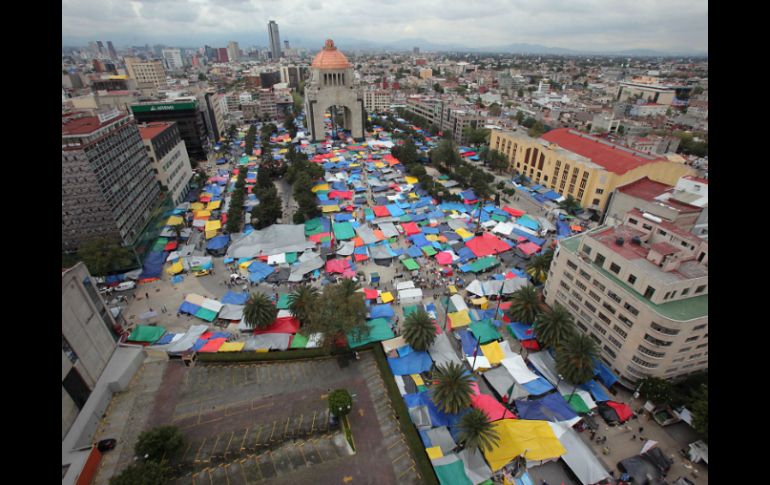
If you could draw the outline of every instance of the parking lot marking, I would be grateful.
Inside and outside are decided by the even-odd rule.
[[[304,415],[302,413],[300,416],[299,424],[298,422],[297,431],[296,429],[295,433],[298,433],[300,429],[302,423],[304,419]]]
[[[283,436],[285,437],[288,431],[289,426],[290,422],[290,417],[287,417],[287,422],[285,426],[284,433],[283,431]]]
[[[316,417],[317,411],[314,411],[311,426],[310,433],[312,434],[314,429],[314,425]]]
[[[198,458],[198,456],[201,450],[205,444],[207,440],[207,438],[204,438],[204,439],[197,451],[194,459],[194,463],[195,461],[197,463],[201,461]]]
[[[224,451],[225,455],[227,453],[229,449],[232,442],[232,440],[235,434],[234,430],[232,433],[231,431],[231,435],[228,441],[228,443]]]
[[[411,471],[415,471],[415,470],[414,466],[411,466],[401,473],[397,478],[399,478],[399,479],[409,472]]]
[[[405,452],[397,457],[397,458],[391,461],[394,463],[395,463],[405,456],[409,455],[408,454],[408,452]]]
[[[268,437],[268,442],[271,442],[273,438],[273,436],[277,423],[277,421],[274,421],[273,423],[273,427],[269,439]]]
[[[390,449],[394,446],[398,444],[403,442],[403,439],[401,439],[399,440],[394,442],[394,443],[387,447],[387,449]]]
[[[184,453],[182,455],[182,461],[185,461],[185,458],[192,447],[192,443],[190,441],[187,446]]]
[[[209,451],[209,455],[205,461],[208,462],[213,454],[214,450],[216,450],[216,448],[221,437],[221,435],[217,435],[217,438],[212,449],[210,453]]]
[[[241,450],[241,451],[245,449],[245,446],[244,446],[249,433],[250,427],[247,427],[240,445],[239,450]]]
[[[305,456],[304,453],[303,447],[305,443],[302,443],[298,445],[294,445],[298,448],[299,448],[301,455],[302,456],[306,466],[310,466],[308,463],[308,461]]]

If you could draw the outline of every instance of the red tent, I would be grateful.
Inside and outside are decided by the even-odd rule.
[[[271,333],[287,333],[294,334],[299,330],[300,324],[299,320],[293,317],[284,317],[278,318],[269,326],[263,329],[255,329],[253,333],[255,335]]]
[[[421,233],[421,231],[417,225],[413,222],[409,222],[405,223],[401,223],[402,227],[407,235],[412,235],[416,234]]]
[[[374,289],[364,288],[364,291],[365,299],[376,299],[378,296],[378,290]]]
[[[327,273],[343,273],[350,268],[350,262],[345,259],[335,259],[327,261],[325,269]]]
[[[386,206],[374,206],[373,209],[374,214],[378,217],[387,217],[391,215]]]
[[[164,248],[164,251],[171,251],[177,248],[177,241],[169,241]]]
[[[607,401],[606,404],[616,411],[621,423],[627,421],[633,414],[633,412],[629,406],[623,403],[616,402],[612,401]]]
[[[226,338],[215,338],[207,341],[201,348],[198,352],[217,352],[219,349],[227,340]]]
[[[536,253],[542,248],[536,244],[531,242],[527,242],[517,246],[517,249],[521,250],[525,255],[529,256]]]
[[[444,251],[442,251],[437,254],[435,258],[439,265],[447,265],[452,264],[452,254],[448,252]]]
[[[340,199],[349,200],[353,198],[353,192],[351,191],[344,191],[334,190],[328,193],[328,198],[333,199]]]
[[[520,341],[521,346],[529,350],[536,351],[540,350],[539,346],[536,340],[532,339],[528,340]]]
[[[490,421],[496,421],[500,419],[516,419],[516,416],[508,410],[492,396],[487,394],[477,394],[471,397],[472,405],[473,407],[481,410],[489,417]]]
[[[519,217],[525,214],[525,211],[523,211],[509,207],[503,207],[503,210],[515,217]]]
[[[482,235],[473,238],[466,242],[466,246],[478,257],[488,256],[509,250],[510,248],[504,241],[490,233],[483,233]]]

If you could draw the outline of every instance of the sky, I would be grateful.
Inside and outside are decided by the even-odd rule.
[[[267,46],[267,22],[274,19],[279,25],[281,39],[303,47],[322,46],[324,38],[333,38],[341,49],[347,47],[340,41],[395,45],[400,42],[424,40],[433,44],[482,48],[524,43],[588,51],[614,51],[634,49],[648,49],[666,52],[708,53],[708,0],[484,0],[479,2],[466,0],[141,0],[62,0],[62,32],[64,45],[85,45],[92,40],[112,40],[116,46],[154,44],[158,43],[182,47],[225,46],[228,40],[237,41],[242,49],[254,46]]]

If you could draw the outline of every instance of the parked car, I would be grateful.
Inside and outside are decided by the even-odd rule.
[[[124,281],[117,285],[114,289],[116,291],[126,291],[131,290],[136,288],[136,283],[133,281]]]
[[[196,271],[194,274],[199,277],[201,276],[205,276],[210,274],[210,270],[204,269],[205,270]]]

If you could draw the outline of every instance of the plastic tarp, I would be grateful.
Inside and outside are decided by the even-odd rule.
[[[262,230],[256,230],[232,242],[227,251],[226,256],[236,258],[251,258],[259,256],[269,256],[286,252],[301,252],[314,247],[315,243],[308,241],[305,235],[305,224],[294,225],[274,224]]]
[[[133,331],[126,340],[134,342],[147,342],[151,344],[159,340],[166,331],[163,327],[137,325]]]
[[[379,223],[379,227],[383,234],[385,238],[397,237],[399,234],[394,224],[389,222],[383,222]]]
[[[554,389],[554,387],[546,380],[540,377],[536,379],[523,384],[523,387],[531,394],[536,396],[541,395]]]
[[[502,362],[503,366],[507,369],[516,382],[522,385],[531,381],[535,380],[539,377],[529,369],[521,356],[514,354],[503,359]]]
[[[465,449],[458,453],[458,456],[463,463],[466,475],[473,485],[477,485],[491,478],[492,472],[485,460],[481,452],[477,450]]]
[[[431,346],[427,350],[430,356],[437,366],[440,365],[445,365],[451,362],[461,365],[462,363],[451,344],[446,333],[442,333],[437,335]]]
[[[230,239],[229,235],[222,235],[211,238],[207,244],[207,250],[219,250],[225,247],[229,243]]]
[[[578,417],[572,409],[571,409],[562,396],[557,393],[551,393],[539,399],[524,401],[516,401],[516,407],[519,413],[519,418],[533,420],[554,421],[568,421]]]
[[[351,348],[357,348],[373,342],[377,342],[394,338],[395,336],[387,320],[383,318],[375,318],[375,319],[367,321],[367,327],[370,329],[368,335],[360,335],[358,331],[354,330],[347,334],[348,343]]]
[[[609,395],[607,394],[602,386],[594,380],[592,380],[580,385],[581,389],[588,391],[596,402],[600,402],[609,401],[610,399]]]
[[[246,305],[224,304],[217,317],[224,320],[236,320],[240,321],[243,317],[243,312]]]
[[[503,351],[497,341],[493,341],[489,343],[479,346],[483,354],[492,365],[500,364],[504,357]]]
[[[355,231],[352,226],[349,222],[342,222],[333,224],[333,230],[335,237],[339,240],[345,240],[354,238],[356,235]]]
[[[528,325],[516,322],[508,323],[509,330],[514,337],[518,340],[529,340],[534,339],[534,332],[532,328],[532,325]]]
[[[480,236],[477,236],[466,242],[466,246],[469,247],[476,257],[488,256],[501,253],[510,249],[509,245],[499,238],[490,233],[484,233]]]
[[[528,397],[529,393],[521,385],[517,385],[511,375],[504,367],[500,366],[489,370],[483,374],[483,376],[494,390],[502,397],[506,397],[509,403],[513,399],[520,399]]]
[[[458,456],[453,454],[449,456],[443,457],[432,461],[435,471],[441,485],[473,485],[470,479],[466,476],[463,462],[459,458]]]
[[[471,321],[468,310],[466,309],[461,311],[455,312],[450,312],[448,315],[449,320],[453,328],[457,328],[462,327],[469,325]]]
[[[596,372],[597,376],[605,386],[610,387],[615,383],[618,379],[610,369],[600,361],[597,358],[594,362],[594,371]]]
[[[290,317],[281,317],[283,318],[278,318],[269,326],[263,329],[254,329],[254,335],[278,333],[285,333],[294,334],[299,330],[300,322],[296,318]]]
[[[370,318],[374,319],[379,318],[392,319],[395,315],[392,306],[389,304],[382,304],[373,306],[370,311]]]
[[[516,417],[491,395],[485,394],[477,394],[471,397],[471,402],[473,407],[482,411],[489,417],[490,421],[495,421],[501,419],[515,419]]]
[[[444,425],[439,427],[433,428],[424,432],[433,447],[439,447],[444,454],[449,454],[455,449],[457,445],[449,432],[448,428]]]
[[[174,353],[184,352],[190,349],[195,344],[199,337],[201,335],[208,330],[208,325],[192,325],[180,339],[175,342],[171,343],[167,349],[167,352]]]
[[[287,333],[272,333],[268,334],[254,335],[249,337],[245,340],[245,344],[243,350],[249,351],[260,350],[287,350],[292,335]]]
[[[608,401],[605,403],[613,409],[614,409],[619,418],[621,423],[625,422],[633,416],[633,412],[629,406],[623,403],[612,401]]]
[[[316,254],[308,252],[306,252],[299,258],[299,264],[292,266],[288,282],[301,282],[305,275],[324,266],[324,262],[322,258]]]
[[[532,242],[527,242],[517,246],[517,248],[525,254],[525,255],[530,256],[536,253],[541,250],[541,247],[536,244]]]
[[[402,375],[417,374],[428,371],[431,369],[433,362],[428,353],[424,351],[413,351],[405,356],[397,358],[388,358],[388,363],[394,375]]]
[[[509,463],[515,458],[522,455],[529,461],[538,461],[555,459],[567,452],[554,433],[548,422],[534,420],[505,419],[493,422],[493,426],[500,436],[500,443],[491,450],[483,452],[492,471],[497,471]]]
[[[470,330],[479,341],[484,344],[494,340],[498,340],[502,338],[495,327],[494,327],[488,319],[477,322],[470,323]]]
[[[607,471],[592,451],[572,428],[562,423],[548,423],[567,452],[560,457],[570,468],[583,485],[589,485],[597,483],[610,476]]]
[[[249,297],[249,292],[241,292],[237,293],[230,290],[229,289],[221,299],[221,303],[225,304],[238,305],[245,305]]]
[[[456,311],[461,311],[469,309],[462,296],[458,294],[450,296],[450,302],[454,307]]]

